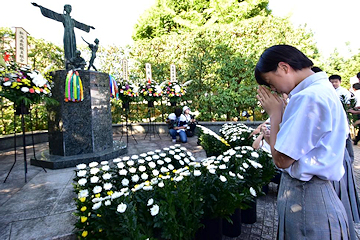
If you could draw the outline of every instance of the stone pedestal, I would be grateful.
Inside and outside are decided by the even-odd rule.
[[[113,143],[112,121],[110,101],[109,75],[105,73],[83,70],[78,71],[83,85],[84,100],[80,102],[65,102],[64,99],[65,82],[67,70],[59,70],[52,73],[54,84],[52,91],[53,96],[60,104],[56,106],[52,106],[48,108],[49,119],[48,126],[49,149],[46,161],[58,161],[70,159],[72,163],[70,167],[75,164],[74,159],[80,158],[83,163],[85,158],[95,160],[91,155],[97,156],[100,154],[101,160],[105,160],[103,155],[109,155],[107,158],[119,156],[118,152],[121,145],[117,144],[115,150]],[[38,165],[38,160],[33,159],[30,164]],[[68,164],[59,164],[66,168]],[[45,167],[49,167],[48,163]],[[105,154],[101,155],[102,151]]]

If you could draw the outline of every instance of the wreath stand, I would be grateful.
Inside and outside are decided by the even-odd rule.
[[[125,108],[125,114],[126,122],[125,126],[126,132],[126,140],[128,145],[129,139],[129,128],[131,132],[131,135],[136,143],[136,144],[138,143],[134,135],[133,134],[133,129],[131,123],[129,125],[128,122],[129,114],[130,110],[129,106],[129,102],[124,102],[122,107],[123,107],[124,110]],[[122,126],[122,134],[120,140],[120,142],[124,134],[123,128],[123,124]]]
[[[147,125],[147,127],[148,127],[144,138],[145,140],[148,134],[151,142],[151,135],[155,136],[154,137],[155,139],[156,134],[158,135],[161,140],[160,134],[156,131],[156,123],[151,121],[153,115],[154,116],[155,116],[155,112],[154,103],[153,101],[149,101],[148,104],[148,111],[149,121]]]
[[[32,119],[31,112],[28,107],[23,104],[19,105],[21,106],[15,106],[14,119],[14,162],[9,171],[4,181],[4,183],[5,183],[17,161],[16,144],[16,116],[17,116],[21,115],[21,119],[22,137],[23,147],[24,163],[25,183],[27,182],[27,165],[26,146],[25,125],[25,120],[24,116],[25,114],[29,114],[30,120],[31,133],[33,150],[34,159],[36,159],[35,152],[34,137],[32,127]],[[44,167],[42,167],[45,172],[47,172]]]

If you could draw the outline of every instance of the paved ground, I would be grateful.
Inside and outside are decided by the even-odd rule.
[[[0,152],[0,239],[18,240],[39,239],[55,239],[60,240],[71,239],[75,239],[73,232],[73,225],[75,218],[72,214],[75,208],[72,181],[74,174],[74,168],[55,170],[46,170],[46,173],[42,168],[29,165],[29,160],[32,155],[32,147],[27,147],[28,165],[27,181],[25,184],[24,161],[21,148],[17,148],[17,161],[5,184],[3,182],[14,161],[14,150]],[[230,238],[224,237],[223,240],[237,240],[276,239],[277,220],[276,205],[277,184],[270,184],[269,193],[265,196],[259,197],[257,203],[257,222],[253,224],[242,224],[242,234],[237,238]],[[137,134],[133,136],[129,135],[129,140],[128,155],[137,154],[170,146],[172,143],[168,135],[152,136],[147,135],[144,140],[145,135]],[[205,154],[201,147],[197,145],[197,137],[189,138],[189,142],[183,145],[199,159],[205,158]],[[354,171],[357,178],[357,185],[360,186],[360,147],[354,146],[355,156]],[[34,145],[37,152],[47,148],[47,143]],[[360,236],[360,224],[356,224],[358,236]],[[114,136],[114,140],[119,140],[121,136]]]

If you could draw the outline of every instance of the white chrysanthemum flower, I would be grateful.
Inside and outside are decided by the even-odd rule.
[[[174,158],[177,160],[181,160],[181,157],[178,155],[174,155]]]
[[[104,171],[108,171],[110,169],[109,165],[104,165],[101,169]]]
[[[148,179],[148,174],[144,173],[141,175],[141,179],[146,180]]]
[[[164,182],[162,180],[159,184],[158,182],[158,187],[162,188],[163,186],[164,188]]]
[[[166,153],[160,153],[159,156],[163,158],[165,158],[166,157]]]
[[[101,198],[94,198],[91,200],[93,203],[97,203],[102,201],[104,199],[100,197]]]
[[[124,213],[126,211],[127,205],[123,203],[122,203],[118,205],[117,210],[119,213]]]
[[[174,166],[171,164],[170,164],[166,167],[170,170],[174,170]]]
[[[78,196],[78,198],[83,198],[84,197],[85,198],[89,196],[89,192],[88,189],[83,190],[79,191]]]
[[[108,163],[108,161],[101,161],[101,163],[99,164],[103,165],[107,165]]]
[[[250,187],[250,190],[251,196],[252,194],[255,198],[257,195],[257,194],[254,188]]]
[[[149,185],[151,186],[145,186],[144,185],[143,190],[148,191],[149,191],[153,190],[153,186]]]
[[[143,153],[139,155],[140,157],[144,158],[148,155],[145,153]]]
[[[227,168],[228,167],[224,164],[221,164],[219,167],[219,169],[223,169],[222,170]]]
[[[167,157],[164,159],[165,162],[170,163],[171,162],[171,158]]]
[[[144,186],[143,182],[142,184],[135,185],[135,187],[131,190],[134,192],[135,192],[142,189]]]
[[[255,161],[248,159],[247,159],[254,168],[262,168],[263,166],[259,163]]]
[[[100,207],[102,204],[102,202],[100,201],[96,203],[92,206],[92,210],[97,210],[99,207],[100,209]]]
[[[103,187],[104,187],[104,190],[110,190],[112,188],[112,184],[110,183],[105,183]]]
[[[242,158],[244,156],[240,154],[236,154],[235,157],[238,158]]]
[[[150,212],[152,216],[156,216],[159,212],[159,206],[157,204],[153,205],[153,206],[150,210]]]
[[[222,175],[221,174],[219,178],[222,182],[226,182],[227,180],[225,176]]]
[[[145,161],[144,159],[140,159],[139,158],[138,163],[142,164],[146,162]]]
[[[119,171],[119,174],[123,176],[127,175],[127,170],[125,169],[123,169]]]
[[[241,174],[237,173],[237,177],[240,179],[244,179],[244,178]]]
[[[195,161],[197,159],[193,156],[191,156],[190,159],[191,161]]]
[[[105,180],[107,180],[111,179],[112,175],[110,173],[107,173],[103,174],[102,178]]]
[[[12,83],[9,81],[6,82],[5,83],[4,81],[3,86],[7,86],[6,87],[11,85]]]
[[[154,160],[158,160],[160,158],[159,155],[153,155],[152,158]]]
[[[93,193],[96,194],[101,192],[102,191],[102,187],[100,186],[95,186],[93,189]]]
[[[152,151],[150,151],[146,153],[149,155],[154,155],[156,153]]]
[[[236,176],[233,172],[229,171],[229,175],[232,177],[235,177]]]
[[[135,176],[132,176],[131,180],[136,183],[137,182],[138,182],[140,178],[139,177],[138,175],[133,175]]]
[[[183,147],[180,145],[181,146],[180,149],[180,150],[185,151],[186,151],[188,150],[184,147]],[[177,143],[177,145],[178,145],[178,144]]]
[[[77,176],[80,177],[84,177],[86,175],[87,171],[85,170],[81,170],[77,172]]]
[[[156,154],[163,152],[159,149],[157,149],[153,152],[158,153]]]
[[[149,156],[144,159],[147,161],[152,161],[152,157],[150,156]]]
[[[176,177],[175,176],[174,181],[178,182],[182,180],[183,180],[183,176],[181,175]]]
[[[110,206],[111,205],[111,201],[110,200],[106,200],[104,203],[105,206]]]
[[[242,148],[239,146],[237,146],[233,149],[236,150],[240,150]]]
[[[201,171],[199,170],[194,170],[194,176],[200,176],[201,175]]]
[[[31,72],[33,73],[28,73],[26,74],[32,78],[32,82],[38,87],[43,87],[46,83],[47,85],[47,80],[39,73],[35,71]]]
[[[128,162],[127,160],[127,165],[129,166],[133,166],[134,165],[134,161],[133,160],[129,160]]]
[[[222,160],[224,156],[223,155],[219,155],[216,159],[218,160]]]
[[[251,156],[255,158],[258,158],[259,156],[260,155],[256,152],[251,152]]]
[[[182,151],[179,149],[175,149],[173,150],[177,153],[180,153]]]
[[[125,193],[121,192],[116,192],[118,191],[114,192],[111,196],[112,201],[113,200],[120,197]]]
[[[121,169],[125,167],[125,164],[123,162],[119,162],[118,164],[117,162],[117,167]]]
[[[100,170],[97,168],[92,168],[91,170],[90,168],[90,173],[93,175],[97,174]]]
[[[91,168],[98,166],[98,162],[91,162],[89,165],[90,169]]]
[[[186,157],[182,160],[187,164],[191,163],[190,162],[190,160]]]
[[[216,170],[212,168],[210,170],[209,168],[209,173],[214,174],[216,173]]]
[[[146,167],[142,165],[140,166],[139,167],[139,171],[142,172],[146,171]]]
[[[242,154],[246,154],[248,152],[246,150],[242,150],[241,152]]]
[[[165,167],[161,167],[160,171],[163,173],[169,172],[169,169]]]
[[[86,164],[80,164],[76,166],[77,168],[77,169],[81,170],[86,168]]]
[[[246,169],[250,166],[248,164],[244,162],[243,164],[242,164],[245,169]]]
[[[182,165],[186,164],[183,162],[185,161],[180,160],[179,163]]]
[[[181,152],[180,154],[179,152],[179,156],[182,158],[185,158],[186,156],[186,154]]]
[[[130,158],[129,156],[125,156],[124,158],[123,156],[123,161],[127,161],[131,159]]]
[[[131,173],[134,173],[138,170],[136,168],[132,167],[130,168],[129,169],[130,174]]]
[[[175,151],[171,150],[169,152],[170,155],[175,155]]]
[[[157,160],[157,164],[162,165],[164,164],[164,161],[162,160]]]
[[[129,180],[125,178],[124,179],[123,178],[121,182],[123,186],[128,186],[129,184]]]
[[[153,162],[149,162],[148,164],[150,168],[155,168],[156,166],[157,165]]]
[[[94,176],[90,178],[90,182],[93,183],[97,183],[99,181],[99,177],[95,176]]]
[[[158,179],[157,178],[153,178],[152,180],[151,178],[151,183],[152,185],[156,185],[158,183]]]
[[[81,186],[83,186],[87,183],[87,179],[86,178],[82,178],[78,180],[78,184]]]
[[[29,88],[27,87],[22,87],[20,90],[25,93],[28,92],[29,92]],[[34,91],[39,94],[41,92],[38,90],[38,89]]]
[[[152,172],[152,174],[155,176],[157,176],[161,173],[157,170],[155,168]]]
[[[120,191],[124,193],[128,192],[129,190],[129,188],[127,187],[125,187],[120,190]]]
[[[174,147],[176,148],[180,148],[182,146],[179,144],[175,144]]]
[[[154,202],[155,201],[151,198],[150,198],[147,203],[147,206],[151,206]]]
[[[132,154],[131,159],[136,160],[140,157],[137,155],[133,155]]]

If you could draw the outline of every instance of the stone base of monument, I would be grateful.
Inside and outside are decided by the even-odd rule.
[[[79,164],[83,163],[87,164],[94,161],[98,162],[111,160],[119,156],[127,153],[127,147],[125,143],[121,141],[113,141],[113,148],[109,148],[105,150],[99,152],[93,153],[80,154],[76,155],[66,156],[53,155],[49,154],[49,150],[46,150],[37,154],[36,155],[36,159],[32,158],[30,160],[30,164],[36,166],[52,169],[60,169],[65,168],[74,167]]]
[[[124,143],[113,141],[112,119],[111,110],[110,95],[109,74],[93,71],[81,70],[77,73],[81,80],[72,77],[65,87],[68,72],[65,69],[51,72],[52,79],[54,84],[52,88],[52,97],[60,103],[58,105],[47,106],[48,114],[48,128],[49,150],[40,154],[29,162],[33,165],[55,169],[60,168],[73,167],[80,163],[88,163],[94,161],[98,161],[109,160],[117,157],[122,154],[126,153],[127,149]],[[83,100],[75,102],[70,98],[65,100],[65,88],[68,96],[75,92],[81,93],[81,87],[83,91]]]

